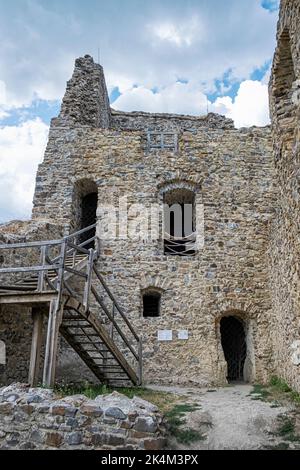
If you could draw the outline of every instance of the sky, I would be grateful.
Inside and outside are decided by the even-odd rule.
[[[103,65],[112,108],[125,111],[165,112],[196,115],[217,112],[233,119],[236,127],[263,126],[269,124],[268,99],[268,83],[272,58],[274,53],[279,0],[84,0],[12,0],[0,0],[0,224],[12,219],[30,219],[36,169],[43,158],[51,118],[58,115],[67,80],[71,77],[75,59],[88,53]]]

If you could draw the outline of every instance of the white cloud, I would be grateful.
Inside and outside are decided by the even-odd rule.
[[[0,127],[0,222],[6,221],[12,218],[25,218],[30,217],[34,188],[35,176],[39,162],[41,162],[47,140],[48,128],[40,119],[35,119],[24,123],[19,126],[12,126]]]
[[[218,98],[215,103],[215,108],[234,120],[236,127],[246,127],[254,125],[259,126],[263,126],[270,123],[269,110],[268,86],[258,81],[247,80],[241,83],[238,93],[234,100],[229,97]]]
[[[206,113],[207,107],[207,98],[194,84],[177,82],[156,92],[154,92],[144,87],[138,87],[132,88],[121,95],[113,104],[113,108],[116,109],[126,111],[143,111],[148,112],[185,114],[200,115]]]
[[[206,96],[195,83],[177,83],[164,88],[155,93],[144,87],[137,87],[126,91],[113,103],[113,107],[119,110],[128,111],[164,112],[169,113],[186,114],[199,116],[207,113],[207,106],[210,111],[225,115],[234,120],[236,127],[250,126],[254,125],[263,126],[269,123],[268,94],[268,86],[258,81],[247,80],[242,82],[236,97],[234,100],[228,96],[219,98],[213,103],[209,102]]]
[[[186,2],[174,0],[143,2],[139,0],[113,0],[109,2],[90,0],[86,3],[70,0],[28,0],[24,2],[10,2],[0,0],[1,9],[0,22],[0,78],[6,85],[8,94],[18,102],[27,103],[35,96],[47,100],[60,99],[64,92],[66,80],[71,76],[75,57],[89,53],[97,57],[98,46],[107,78],[109,88],[119,87],[121,91],[137,84],[150,89],[155,87],[162,88],[175,82],[177,78],[184,77],[203,86],[213,86],[215,79],[222,79],[225,72],[232,71],[232,78],[241,81],[249,78],[254,69],[262,67],[271,57],[274,51],[277,14],[262,8],[261,0],[209,0],[190,0]]]
[[[186,21],[179,21],[177,24],[173,22],[168,21],[156,23],[148,25],[148,29],[151,34],[156,38],[162,41],[166,41],[174,44],[179,47],[182,46],[191,46],[194,41],[197,40],[199,41],[201,37],[204,33],[204,28],[199,19],[198,16],[195,16]]]

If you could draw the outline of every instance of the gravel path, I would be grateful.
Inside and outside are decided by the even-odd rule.
[[[189,446],[171,442],[170,448],[184,449],[215,450],[227,449],[234,450],[258,449],[276,445],[281,441],[268,433],[275,429],[277,416],[291,411],[283,407],[274,407],[272,403],[254,399],[255,395],[249,396],[254,387],[243,384],[218,389],[214,392],[192,388],[162,387],[150,387],[154,389],[169,391],[182,397],[182,403],[196,403],[200,408],[186,415],[186,428],[202,430],[206,427],[205,431],[206,439],[192,444]],[[211,427],[204,424],[210,422]]]

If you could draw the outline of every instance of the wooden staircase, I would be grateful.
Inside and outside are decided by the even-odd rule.
[[[0,251],[19,250],[39,250],[40,264],[31,266],[6,267],[0,269],[0,304],[25,304],[35,307],[42,304],[49,304],[49,310],[43,379],[43,384],[50,387],[54,386],[59,333],[63,336],[101,383],[119,385],[130,382],[136,386],[142,383],[142,343],[127,317],[109,289],[97,267],[97,261],[99,257],[99,241],[96,236],[80,244],[83,234],[93,229],[94,225],[59,240],[18,244],[0,245]],[[43,318],[42,309],[40,315],[36,314],[37,308],[35,308],[29,378],[32,385],[36,384],[38,376]],[[60,255],[55,257],[51,256],[51,251],[59,249]],[[96,248],[85,249],[92,241]],[[18,279],[9,278],[16,275],[21,275]]]

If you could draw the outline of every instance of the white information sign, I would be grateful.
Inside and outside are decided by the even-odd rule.
[[[172,330],[158,330],[158,341],[172,341],[173,337]]]
[[[188,340],[189,336],[189,334],[188,330],[179,330],[178,333],[178,339],[181,340]]]

